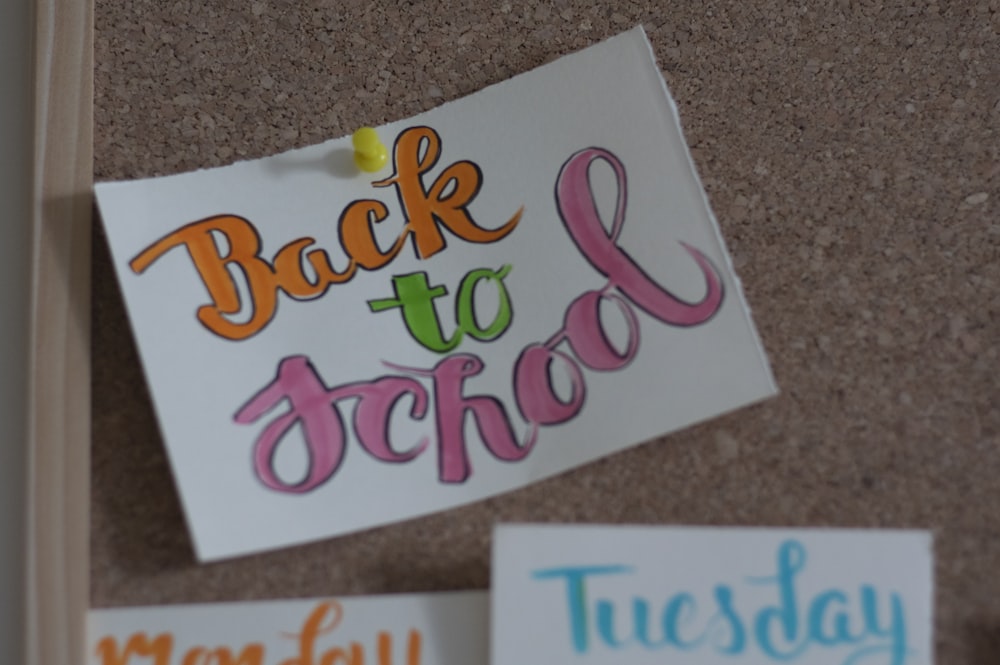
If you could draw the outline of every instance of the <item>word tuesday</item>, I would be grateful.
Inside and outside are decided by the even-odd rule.
[[[755,652],[775,661],[857,665],[877,663],[903,665],[912,652],[907,645],[907,627],[902,597],[893,591],[883,600],[874,584],[860,584],[853,599],[849,589],[831,588],[805,595],[798,580],[807,565],[807,548],[797,540],[785,540],[777,549],[775,575],[745,579],[753,587],[740,591],[725,583],[714,586],[711,606],[700,605],[692,593],[681,592],[652,599],[648,597],[649,582],[640,585],[645,592],[632,598],[630,603],[597,597],[592,587],[621,588],[636,571],[628,565],[570,566],[533,571],[533,578],[550,585],[551,581],[562,582],[572,650],[581,656],[605,648],[617,653],[632,650],[655,651],[667,648],[692,653],[710,651],[736,659]],[[777,592],[778,603],[758,605],[762,595],[759,587],[770,588]]]

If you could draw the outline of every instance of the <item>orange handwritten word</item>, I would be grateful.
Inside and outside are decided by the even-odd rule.
[[[351,642],[348,648],[338,647],[324,651],[317,659],[315,644],[318,637],[331,632],[339,625],[343,615],[342,607],[337,602],[329,602],[318,605],[307,619],[300,634],[296,636],[290,636],[298,639],[298,656],[281,661],[280,665],[366,665],[365,652],[363,645],[357,642]],[[376,638],[377,665],[393,665],[392,650],[392,635],[385,631],[379,631]],[[408,636],[405,665],[420,665],[422,635],[418,630],[410,629]]]
[[[454,234],[467,241],[477,243],[490,243],[503,238],[519,223],[523,210],[522,206],[501,228],[489,230],[478,227],[466,208],[482,187],[482,172],[472,161],[459,161],[445,168],[428,189],[424,189],[421,176],[437,163],[441,149],[441,142],[437,133],[429,127],[413,127],[402,132],[396,142],[394,150],[395,174],[389,178],[372,184],[377,187],[395,185],[399,199],[407,218],[406,232],[411,233],[417,256],[427,258],[445,249],[446,243],[438,224],[442,224]]]
[[[244,647],[238,656],[234,657],[231,651],[225,647],[219,647],[211,650],[200,647],[193,648],[185,654],[181,665],[264,665],[264,647],[260,644],[251,644]]]
[[[116,640],[112,637],[105,637],[97,645],[97,655],[102,665],[129,665],[134,657],[144,659],[140,662],[152,665],[170,665],[173,651],[173,636],[169,633],[160,634],[151,643],[145,633],[135,633],[128,639],[123,650],[119,651]],[[261,644],[254,643],[245,646],[238,656],[234,656],[231,650],[225,647],[219,647],[211,650],[201,647],[192,648],[185,653],[180,665],[263,665],[264,650]]]
[[[378,631],[375,638],[374,660],[367,658],[370,653],[361,642],[351,641],[348,645],[322,649],[317,644],[320,637],[333,632],[339,625],[343,617],[343,609],[336,601],[320,602],[304,621],[300,634],[282,634],[296,643],[296,655],[280,661],[278,665],[408,665],[421,665],[422,633],[412,628],[408,633],[405,651],[405,662],[393,659],[393,635],[386,631]],[[95,649],[99,665],[170,665],[176,662],[180,665],[266,665],[264,644],[255,642],[244,645],[235,656],[235,650],[225,646],[210,648],[198,645],[177,654],[179,661],[174,660],[174,636],[168,632],[161,633],[151,640],[145,632],[137,632],[128,637],[123,648],[113,636],[101,638]]]
[[[331,285],[351,281],[359,268],[372,271],[385,267],[400,253],[407,237],[411,238],[417,258],[427,259],[447,247],[442,227],[463,240],[474,243],[490,243],[502,239],[516,227],[522,216],[523,206],[499,228],[489,229],[478,226],[467,208],[482,186],[482,171],[471,161],[457,161],[443,170],[427,188],[421,177],[437,163],[441,152],[440,136],[430,127],[412,127],[399,134],[393,151],[394,175],[371,185],[378,188],[394,186],[406,220],[392,245],[383,249],[375,239],[374,226],[390,217],[388,206],[375,199],[354,200],[343,210],[338,222],[339,243],[348,260],[342,269],[335,268],[326,250],[312,247],[317,241],[310,237],[299,238],[282,246],[270,261],[261,256],[261,239],[251,221],[233,214],[218,215],[187,224],[149,245],[130,261],[130,269],[139,275],[170,250],[184,246],[212,302],[199,307],[195,316],[210,331],[229,340],[243,340],[262,330],[275,316],[279,290],[298,301],[321,297]],[[241,301],[241,291],[249,292],[248,302]]]
[[[109,636],[100,640],[96,648],[97,657],[102,665],[128,665],[134,656],[141,658],[152,658],[152,665],[170,665],[170,660],[173,648],[173,636],[168,633],[158,635],[151,642],[145,632],[139,632],[130,636],[123,649],[119,652],[117,640]]]

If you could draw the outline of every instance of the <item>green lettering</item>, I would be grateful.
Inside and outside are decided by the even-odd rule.
[[[397,308],[401,308],[404,323],[412,337],[424,347],[438,353],[446,353],[455,349],[466,333],[479,341],[491,341],[499,337],[510,325],[513,314],[509,294],[502,281],[513,268],[508,263],[497,270],[482,268],[470,271],[461,281],[456,302],[456,330],[450,339],[443,332],[434,301],[449,292],[443,285],[430,286],[425,271],[393,276],[394,298],[368,300],[369,309],[375,313]],[[482,325],[477,316],[474,298],[477,285],[484,280],[494,281],[498,290],[499,304],[496,314],[488,325]]]
[[[411,335],[423,346],[438,353],[445,353],[457,347],[462,337],[462,331],[458,329],[450,339],[445,339],[433,300],[447,294],[447,289],[441,285],[430,287],[426,272],[417,272],[392,277],[396,297],[367,301],[371,311],[375,313],[398,307],[402,308],[404,322]]]
[[[508,292],[502,281],[512,269],[511,265],[505,264],[497,272],[486,268],[470,271],[462,280],[458,295],[457,310],[458,323],[460,330],[481,341],[490,341],[500,336],[511,325],[512,311]],[[473,298],[476,286],[482,280],[490,280],[496,283],[500,301],[497,313],[492,323],[485,328],[480,326],[476,316]]]

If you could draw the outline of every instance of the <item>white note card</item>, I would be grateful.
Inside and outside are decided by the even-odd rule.
[[[143,663],[159,665],[466,665],[487,662],[488,599],[485,591],[458,592],[191,605],[91,610],[87,622],[87,665],[129,665]]]
[[[773,395],[775,384],[731,263],[681,134],[678,116],[641,27],[422,115],[377,128],[391,155],[383,172],[368,175],[355,167],[349,138],[215,169],[96,187],[100,212],[198,558],[212,560],[333,536],[427,514],[502,493]]]
[[[930,533],[903,531],[626,526],[504,525],[495,530],[491,612],[491,665],[547,664],[696,665],[799,663],[807,665],[930,665],[933,661],[933,558]]]

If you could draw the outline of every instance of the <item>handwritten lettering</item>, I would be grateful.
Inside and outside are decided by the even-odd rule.
[[[232,650],[226,647],[218,647],[214,649],[208,649],[201,647],[196,647],[188,651],[183,658],[181,665],[264,665],[264,647],[260,644],[251,644],[245,646],[238,655],[234,656]]]
[[[363,448],[376,459],[395,463],[409,461],[421,453],[429,443],[425,437],[405,452],[396,451],[389,440],[389,420],[398,402],[408,395],[412,400],[410,416],[417,419],[423,418],[427,410],[428,394],[420,383],[407,377],[382,377],[372,381],[347,384],[328,391],[308,359],[303,356],[292,356],[281,361],[276,379],[246,403],[235,416],[235,422],[242,423],[253,422],[285,399],[290,405],[289,411],[270,422],[258,438],[254,450],[254,467],[261,481],[269,488],[290,493],[308,492],[325,482],[339,467],[344,455],[346,437],[343,422],[337,409],[330,406],[340,400],[354,398],[359,400],[354,416],[354,430]],[[279,478],[273,467],[274,458],[279,444],[296,424],[301,425],[308,449],[310,462],[308,474],[300,482],[288,483]]]
[[[130,635],[121,649],[115,637],[105,636],[98,642],[95,652],[99,665],[231,665],[264,665],[268,662],[285,665],[421,665],[422,633],[414,628],[407,632],[404,656],[401,660],[394,659],[394,636],[389,630],[378,630],[374,637],[374,649],[369,649],[361,642],[351,641],[346,645],[327,647],[320,646],[321,638],[332,634],[342,622],[344,612],[341,605],[335,601],[318,603],[305,620],[299,633],[282,635],[295,641],[294,655],[279,661],[267,661],[265,646],[259,642],[248,643],[238,649],[227,646],[208,647],[195,646],[175,654],[175,637],[169,633],[162,633],[150,640],[146,633],[140,632]]]
[[[663,323],[675,326],[691,326],[705,323],[718,311],[724,295],[721,282],[709,259],[697,249],[685,243],[681,243],[700,268],[706,282],[706,293],[702,300],[696,303],[685,302],[653,280],[617,242],[624,223],[627,197],[625,168],[614,154],[599,148],[588,148],[577,153],[565,163],[560,173],[556,187],[559,214],[568,232],[587,260],[602,274],[609,278],[609,284],[623,292],[630,301]],[[589,168],[597,160],[605,161],[614,170],[618,183],[618,196],[610,234],[604,229],[589,182]]]
[[[465,334],[481,341],[491,341],[499,337],[511,325],[512,313],[509,295],[503,281],[513,266],[505,265],[496,271],[484,268],[471,271],[461,280],[455,304],[457,329],[449,339],[444,335],[434,300],[449,293],[443,285],[430,286],[425,272],[393,276],[395,297],[367,301],[372,313],[401,308],[403,321],[412,337],[425,348],[441,354],[457,348]],[[484,280],[492,281],[497,287],[499,299],[499,308],[492,321],[484,327],[476,315],[474,296],[477,285]]]
[[[595,595],[591,587],[605,582],[623,586],[636,571],[627,565],[571,566],[538,570],[531,575],[537,580],[562,582],[570,646],[576,654],[589,654],[603,647],[615,652],[630,649],[655,650],[670,648],[680,651],[711,650],[726,656],[739,656],[755,648],[774,661],[816,660],[815,651],[840,649],[839,661],[823,656],[823,662],[855,665],[877,661],[879,656],[890,665],[904,665],[908,656],[906,619],[900,594],[891,591],[881,609],[879,591],[871,584],[860,585],[853,599],[846,590],[829,589],[804,598],[799,578],[807,565],[806,547],[796,540],[783,541],[776,553],[776,574],[746,579],[747,584],[774,588],[778,602],[748,613],[749,602],[744,598],[738,610],[735,600],[737,592],[731,585],[719,584],[712,591],[713,605],[700,606],[695,594],[684,590],[652,600],[643,588],[628,604]]]
[[[96,646],[96,653],[100,663],[104,665],[127,665],[135,658],[151,659],[152,665],[169,665],[173,648],[173,636],[169,634],[160,634],[151,640],[146,633],[141,632],[130,635],[123,648],[119,649],[118,642],[112,637],[103,637]]]
[[[301,492],[313,489],[330,479],[340,464],[348,436],[336,403],[347,398],[359,398],[353,426],[362,447],[382,461],[408,461],[423,452],[425,440],[401,454],[394,453],[386,438],[393,407],[404,394],[414,399],[409,416],[416,421],[424,420],[428,393],[412,376],[433,380],[434,424],[437,439],[439,479],[445,483],[464,483],[472,473],[465,438],[465,420],[471,417],[487,450],[500,461],[515,462],[527,457],[535,445],[540,427],[566,423],[582,410],[587,391],[581,366],[598,371],[618,370],[628,365],[639,352],[640,334],[636,306],[665,325],[692,326],[707,322],[721,306],[724,294],[721,279],[707,257],[694,247],[683,245],[703,274],[707,293],[699,302],[685,303],[651,278],[617,242],[624,222],[627,193],[624,167],[611,152],[593,147],[574,154],[563,166],[556,185],[556,203],[561,218],[578,250],[608,281],[603,289],[584,293],[567,306],[562,328],[545,342],[527,345],[514,364],[512,379],[517,406],[527,425],[524,435],[518,436],[501,400],[491,395],[466,395],[467,380],[483,372],[486,364],[476,355],[459,353],[449,356],[430,369],[386,365],[411,376],[384,377],[368,383],[351,383],[328,389],[308,359],[298,355],[282,359],[275,379],[235,413],[235,422],[253,424],[278,403],[286,402],[290,408],[266,425],[254,444],[254,471],[267,487],[282,491]],[[445,340],[433,308],[433,299],[443,294],[443,287],[430,287],[423,272],[396,281],[397,298],[370,302],[374,310],[400,306],[409,331],[439,353],[455,347],[458,335]],[[275,448],[299,423],[310,456],[305,481],[288,484],[278,479],[273,463]],[[590,186],[589,166],[600,159],[612,166],[618,183],[618,198],[610,233],[603,227]],[[628,327],[628,339],[622,350],[616,347],[605,331],[601,302],[615,303]],[[555,364],[563,364],[570,378],[570,396],[560,397],[551,379]],[[494,280],[499,284],[503,278],[502,269]],[[569,352],[557,348],[565,342]]]
[[[395,175],[372,185],[376,187],[395,186],[406,220],[392,245],[383,250],[374,236],[374,225],[384,222],[391,214],[383,202],[367,199],[353,201],[343,211],[338,222],[339,242],[347,260],[341,269],[336,268],[326,250],[311,248],[317,241],[310,237],[296,239],[279,248],[271,262],[261,256],[262,247],[258,232],[249,220],[233,214],[216,215],[181,227],[143,249],[129,264],[132,271],[140,275],[169,251],[184,246],[211,300],[197,309],[196,317],[208,330],[228,340],[243,340],[261,331],[275,316],[279,290],[298,301],[321,297],[331,285],[349,282],[360,269],[372,271],[385,267],[398,256],[407,237],[411,237],[417,257],[427,259],[447,246],[440,226],[469,243],[492,243],[508,235],[520,223],[523,207],[497,229],[486,229],[477,224],[467,208],[482,186],[482,172],[471,161],[459,161],[446,168],[427,189],[421,178],[440,159],[441,138],[429,126],[405,129],[397,140],[394,152]],[[241,287],[250,294],[246,303],[240,300]]]
[[[456,236],[475,243],[492,243],[508,235],[520,221],[524,208],[519,209],[509,220],[495,230],[481,228],[469,214],[467,207],[482,186],[482,172],[472,161],[459,161],[445,168],[428,189],[423,186],[422,176],[437,163],[441,149],[440,136],[431,127],[413,127],[400,134],[394,146],[395,174],[387,179],[373,183],[377,187],[395,186],[398,197],[407,217],[406,231],[411,235],[417,256],[426,259],[443,250],[447,244],[438,224],[444,226]]]
[[[117,641],[112,637],[104,637],[98,644],[96,650],[100,665],[128,665],[138,663],[153,665],[171,665],[174,640],[172,635],[168,633],[159,634],[151,643],[145,633],[137,633],[130,636],[122,650],[118,649]],[[253,643],[244,646],[237,656],[229,647],[218,647],[211,649],[199,646],[187,650],[180,661],[180,665],[264,665],[264,647],[258,643]]]

